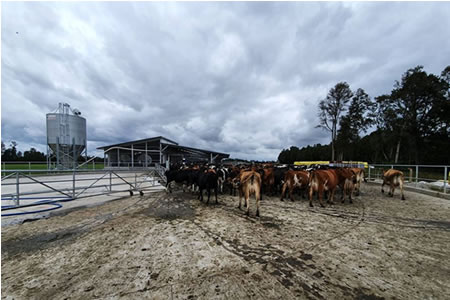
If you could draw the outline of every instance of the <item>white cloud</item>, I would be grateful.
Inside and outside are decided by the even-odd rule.
[[[188,3],[122,2],[63,3],[5,2],[2,6],[2,138],[8,145],[10,140],[17,140],[22,151],[31,145],[45,151],[45,114],[55,109],[59,102],[66,102],[79,109],[87,120],[89,153],[94,154],[98,146],[129,140],[162,135],[186,145],[230,153],[236,157],[255,159],[275,159],[283,148],[329,142],[329,134],[317,128],[317,104],[337,82],[347,81],[352,89],[363,88],[373,97],[390,91],[394,83],[407,69],[420,64],[425,66],[426,71],[438,74],[444,69],[450,56],[450,39],[445,38],[450,27],[450,3],[345,3],[275,2]]]

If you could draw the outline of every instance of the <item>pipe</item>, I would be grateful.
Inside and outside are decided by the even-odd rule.
[[[54,201],[50,201],[42,200],[44,201],[39,201],[33,204],[36,205],[52,205],[53,207],[48,208],[44,209],[31,211],[25,212],[9,213],[0,215],[3,217],[10,216],[16,216],[20,215],[33,214],[38,213],[45,212],[61,208],[62,206],[62,204],[56,203],[55,204]],[[13,208],[9,207],[2,206],[2,211],[6,209],[13,209],[14,207],[13,205]]]

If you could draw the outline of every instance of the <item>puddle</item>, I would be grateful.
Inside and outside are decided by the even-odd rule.
[[[189,219],[195,217],[195,211],[188,202],[188,201],[175,198],[159,198],[158,200],[151,203],[148,208],[145,209],[138,212],[138,214],[143,214],[151,217],[170,220],[177,219]]]
[[[53,232],[48,232],[42,233],[21,239],[17,239],[6,241],[2,241],[1,246],[1,250],[9,256],[13,256],[18,254],[25,253],[33,252],[45,249],[56,246],[59,246],[64,243],[71,242],[75,241],[78,236],[87,231],[87,229],[72,228]]]

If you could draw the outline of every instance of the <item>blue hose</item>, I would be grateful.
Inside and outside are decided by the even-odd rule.
[[[40,201],[34,202],[30,204],[22,206],[10,205],[2,205],[1,208],[2,210],[7,209],[12,209],[23,208],[29,206],[47,205],[51,205],[51,207],[43,209],[24,212],[10,213],[5,213],[0,216],[13,216],[31,214],[45,212],[61,208],[63,206],[58,202],[64,202],[74,200],[68,197],[54,196],[49,196],[47,197],[24,197],[19,199],[22,201],[42,199],[46,199]],[[7,197],[0,200],[5,201],[9,201],[13,200],[13,197]],[[55,200],[45,200],[50,198]]]
[[[50,207],[45,209],[31,211],[25,212],[9,213],[0,215],[3,217],[4,216],[13,216],[31,214],[45,212],[61,208],[63,206],[55,201],[47,200],[41,200],[43,201],[38,201],[35,203],[33,204],[40,205],[51,205],[54,207]],[[2,210],[5,208],[13,208],[16,206],[12,205],[7,205],[5,206],[1,206]],[[21,207],[17,207],[15,208],[19,208]]]

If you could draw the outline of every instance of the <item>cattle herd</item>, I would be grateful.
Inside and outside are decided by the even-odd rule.
[[[288,191],[289,197],[294,202],[294,192],[297,191],[304,199],[307,194],[309,201],[309,205],[313,207],[312,200],[315,193],[321,206],[324,207],[323,198],[326,193],[327,203],[332,204],[338,187],[341,192],[341,200],[343,204],[347,196],[351,204],[353,194],[360,195],[361,182],[366,181],[364,169],[360,168],[349,168],[345,167],[333,168],[325,166],[318,166],[307,168],[303,166],[270,164],[241,165],[233,166],[209,164],[173,165],[165,172],[166,178],[166,188],[170,193],[172,183],[182,184],[184,193],[188,189],[192,192],[198,194],[198,199],[203,200],[203,195],[206,191],[208,196],[206,203],[210,202],[211,192],[214,192],[216,204],[218,192],[223,193],[227,192],[234,196],[238,190],[239,194],[239,209],[242,209],[242,197],[245,201],[243,206],[247,208],[246,214],[249,215],[250,210],[249,199],[254,194],[256,202],[256,216],[259,216],[260,201],[263,194],[273,196],[279,195],[281,202]],[[390,169],[383,173],[383,182],[381,190],[384,194],[384,185],[390,185],[389,195],[392,197],[396,187],[400,187],[402,200],[405,200],[403,192],[404,177],[401,171]]]

